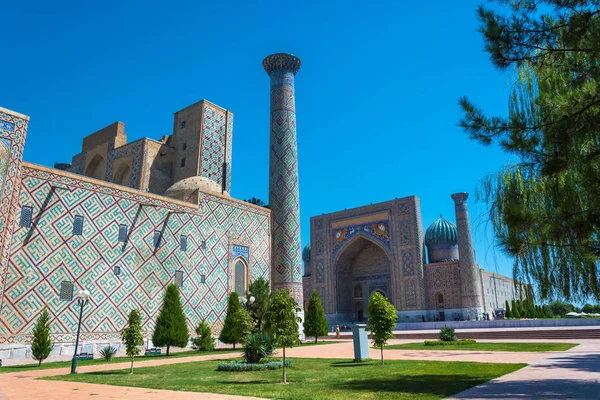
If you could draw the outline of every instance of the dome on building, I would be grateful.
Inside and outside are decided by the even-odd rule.
[[[452,246],[457,245],[457,230],[456,225],[445,219],[440,214],[440,218],[430,225],[425,234],[425,243],[428,247],[441,245]]]
[[[197,191],[205,193],[216,194],[221,195],[221,185],[207,178],[199,176],[188,177],[177,182],[167,189],[164,194],[166,196],[174,199],[192,202],[197,201]],[[225,191],[224,195],[230,197],[229,193]]]
[[[302,255],[302,258],[306,267],[311,265],[311,247],[310,243],[304,247]]]

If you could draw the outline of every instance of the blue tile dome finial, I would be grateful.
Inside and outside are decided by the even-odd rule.
[[[302,258],[304,262],[304,264],[310,266],[311,264],[311,245],[309,242],[304,248],[302,254]]]

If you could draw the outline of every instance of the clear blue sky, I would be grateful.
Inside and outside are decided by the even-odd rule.
[[[263,57],[275,52],[290,52],[300,57],[303,63],[296,80],[302,231],[303,246],[309,242],[309,216],[411,195],[420,197],[424,230],[441,214],[455,221],[451,192],[464,191],[472,193],[483,175],[495,171],[510,158],[496,148],[484,148],[470,140],[456,125],[461,115],[456,99],[465,94],[490,113],[506,114],[508,76],[494,69],[485,52],[475,13],[476,1],[289,1],[104,1],[100,2],[5,0],[2,6],[2,49],[0,105],[31,116],[24,159],[51,167],[55,161],[67,162],[81,149],[81,138],[115,121],[124,121],[129,141],[142,137],[158,138],[172,132],[172,113],[203,98],[235,112],[231,195],[241,199],[253,196],[268,200],[269,80],[261,65]],[[511,275],[511,262],[494,250],[492,235],[483,228],[485,206],[474,204],[473,194],[470,205],[478,261],[484,268]]]

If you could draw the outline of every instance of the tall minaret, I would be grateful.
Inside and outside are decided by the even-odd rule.
[[[466,200],[469,193],[463,192],[452,194],[451,196],[455,203],[455,207],[459,254],[459,263],[461,282],[461,293],[463,317],[473,319],[484,311],[480,272],[476,264]]]
[[[263,67],[270,77],[270,168],[269,191],[269,206],[272,212],[272,289],[287,288],[301,308],[303,303],[299,202],[298,169],[294,78],[301,65],[300,59],[290,54],[278,53],[266,57],[263,61]]]

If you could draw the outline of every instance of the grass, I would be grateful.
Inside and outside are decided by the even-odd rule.
[[[416,343],[411,343],[391,345],[385,347],[386,350],[431,350],[444,351],[448,350],[465,351],[495,351],[518,352],[537,352],[560,351],[568,350],[578,345],[571,343],[556,343],[538,342],[520,343],[500,342],[496,343],[490,342],[480,342],[473,344],[450,346],[426,346],[421,342]]]
[[[208,352],[200,352],[196,350],[177,352],[172,352],[168,357],[164,354],[159,356],[144,356],[143,354],[135,357],[135,362],[140,361],[160,359],[188,357],[230,353],[242,353],[242,346],[237,345],[235,351],[231,348],[222,349],[218,349]],[[71,367],[71,360],[67,361],[43,362],[39,368],[37,363],[0,367],[0,374],[5,373],[29,371],[30,370],[40,370]],[[114,357],[112,361],[105,361],[99,357],[93,360],[83,361],[77,361],[77,366],[83,366],[107,364],[111,364],[125,362],[130,362],[130,357]],[[314,342],[310,342],[302,343],[302,346],[309,346],[330,344],[341,343],[332,341],[328,342],[319,341],[316,345]]]
[[[216,372],[218,361],[206,361],[185,363],[135,369],[134,375],[130,375],[128,370],[107,371],[49,377],[43,379],[147,388],[197,392],[204,392],[294,400],[311,399],[441,399],[521,368],[527,364],[501,364],[487,363],[391,360],[382,365],[377,361],[359,363],[336,359],[311,359],[293,358],[293,367],[288,369],[288,385],[281,385],[281,370],[253,372]]]

